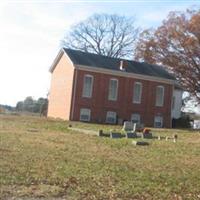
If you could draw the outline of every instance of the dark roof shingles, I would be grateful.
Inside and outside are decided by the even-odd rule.
[[[161,78],[170,79],[174,80],[175,78],[164,69],[163,67],[142,62],[138,62],[134,61],[121,59],[117,58],[113,58],[96,54],[83,52],[81,51],[64,48],[64,50],[70,58],[74,64],[92,67],[103,68],[107,69],[120,71],[119,67],[120,65],[120,61],[123,60],[127,62],[126,72],[130,73],[134,73],[144,75],[153,76]]]

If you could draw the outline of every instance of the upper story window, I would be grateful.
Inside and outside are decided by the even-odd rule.
[[[162,86],[157,86],[156,89],[156,106],[163,106],[164,102],[164,87]]]
[[[107,123],[116,124],[116,112],[108,111],[106,115],[106,121]]]
[[[81,108],[80,111],[80,121],[90,121],[91,111],[90,109],[86,108]]]
[[[137,104],[141,103],[142,89],[142,83],[140,82],[135,82],[134,84],[133,99],[133,103],[139,103]]]
[[[85,75],[84,77],[83,86],[82,97],[84,97],[91,98],[92,96],[93,81],[93,76],[91,75]]]
[[[161,116],[155,116],[154,121],[154,127],[161,128],[163,127],[163,117]]]
[[[134,113],[131,115],[131,121],[134,123],[140,124],[140,114]]]
[[[116,79],[110,79],[109,84],[109,89],[108,100],[116,101],[117,100],[118,92],[118,80]]]

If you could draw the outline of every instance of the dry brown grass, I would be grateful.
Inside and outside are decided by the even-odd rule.
[[[50,120],[38,117],[4,116],[0,116],[0,177],[1,184],[0,197],[3,199],[8,199],[12,197],[23,199],[32,198],[43,198],[48,199],[52,198],[73,199],[171,199],[200,199],[200,133],[183,130],[171,130],[169,129],[153,130],[154,135],[170,136],[176,132],[178,135],[178,143],[162,140],[151,140],[149,147],[140,147],[132,145],[130,139],[116,139],[102,138],[70,131],[67,129],[69,122]],[[100,125],[70,122],[77,127],[97,130],[103,128],[109,130],[114,126],[102,126]],[[119,130],[120,126],[113,127]]]

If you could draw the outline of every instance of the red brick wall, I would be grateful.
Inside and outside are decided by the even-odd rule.
[[[160,113],[163,117],[164,123],[164,127],[171,127],[171,98],[173,89],[172,85],[168,84],[130,78],[124,77],[115,76],[86,71],[78,70],[77,77],[77,83],[75,91],[75,104],[73,117],[70,119],[75,120],[79,120],[80,116],[80,108],[91,108],[91,121],[96,122],[100,121],[105,123],[106,117],[106,111],[116,111],[118,118],[122,118],[124,120],[131,120],[131,113],[139,113],[141,116],[141,123],[143,123],[147,126],[154,126],[154,116]],[[94,76],[93,89],[92,98],[83,98],[82,96],[83,80],[84,74],[89,74]],[[117,101],[108,101],[108,90],[109,82],[110,78],[114,78],[118,79],[118,97]],[[143,84],[142,91],[142,97],[141,104],[136,104],[132,103],[133,93],[133,86],[135,81],[139,81]],[[163,85],[165,88],[164,107],[155,107],[156,86]]]

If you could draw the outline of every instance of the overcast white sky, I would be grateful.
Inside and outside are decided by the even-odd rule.
[[[184,10],[194,5],[198,5],[200,4],[199,0],[163,0],[123,1],[99,1],[90,0],[85,1],[81,0],[77,1],[49,1],[27,1],[17,1],[1,0],[0,3],[0,104],[15,105],[17,101],[22,100],[28,96],[33,96],[34,98],[45,97],[50,87],[50,74],[48,70],[56,55],[60,47],[60,41],[64,35],[70,28],[71,25],[80,21],[95,13],[107,13],[131,16],[135,16],[137,25],[143,27],[157,27],[167,15],[169,11],[176,10]]]

